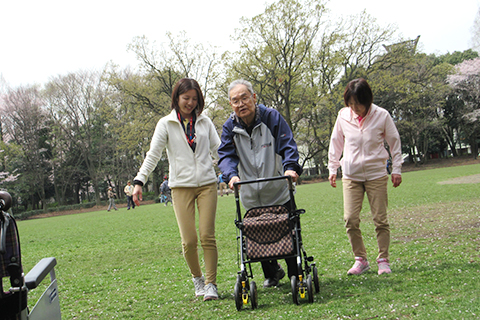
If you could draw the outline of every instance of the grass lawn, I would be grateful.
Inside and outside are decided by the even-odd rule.
[[[217,216],[217,244],[219,249],[218,284],[220,300],[205,302],[195,298],[190,274],[183,258],[179,234],[172,207],[166,207],[161,204],[143,205],[132,210],[101,211],[22,221],[18,222],[21,240],[24,269],[28,272],[42,257],[55,256],[58,262],[56,269],[59,286],[63,319],[233,319],[248,318],[293,319],[476,319],[480,317],[480,302],[478,285],[480,278],[480,183],[440,184],[454,178],[477,175],[480,171],[480,164],[403,173],[403,185],[395,189],[389,184],[389,217],[391,225],[391,265],[393,274],[378,276],[376,262],[376,239],[366,199],[362,213],[362,228],[372,269],[361,276],[347,276],[346,272],[353,264],[353,256],[344,230],[341,181],[335,190],[326,182],[298,186],[296,200],[298,207],[307,210],[302,217],[302,231],[306,252],[315,257],[320,276],[320,293],[316,294],[314,304],[303,302],[298,306],[293,304],[289,282],[285,277],[277,288],[262,289],[263,276],[259,263],[252,266],[258,288],[259,309],[251,310],[249,305],[240,312],[236,311],[233,290],[238,270],[234,195],[219,197]],[[31,304],[41,290],[34,290],[29,295]]]

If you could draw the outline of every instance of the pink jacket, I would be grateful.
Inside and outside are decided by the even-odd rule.
[[[392,174],[401,174],[402,158],[400,137],[392,118],[387,110],[372,104],[367,114],[360,123],[356,114],[348,106],[340,110],[332,133],[329,149],[329,159],[328,166],[330,175],[337,174],[337,170],[341,165],[344,178],[356,181],[365,181],[378,179],[387,175],[386,166],[386,162],[389,157],[388,153],[384,146],[384,139],[389,144],[392,157]]]

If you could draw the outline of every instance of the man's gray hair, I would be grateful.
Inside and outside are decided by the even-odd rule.
[[[251,83],[249,81],[241,79],[239,79],[230,83],[229,87],[228,88],[228,97],[230,101],[230,93],[232,89],[238,85],[244,85],[246,86],[248,91],[253,95],[254,93],[253,87]]]

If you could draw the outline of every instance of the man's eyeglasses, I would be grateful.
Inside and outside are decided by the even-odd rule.
[[[239,99],[234,99],[230,100],[232,106],[234,107],[238,107],[242,104],[246,104],[248,101],[252,96],[251,94],[248,96],[246,95],[242,97]]]

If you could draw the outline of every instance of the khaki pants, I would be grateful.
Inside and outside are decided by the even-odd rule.
[[[342,179],[343,185],[344,207],[344,218],[346,230],[355,257],[361,257],[367,260],[367,255],[360,228],[360,214],[365,192],[370,205],[371,212],[375,226],[375,230],[377,235],[378,255],[377,259],[384,258],[389,260],[390,230],[387,217],[387,208],[388,204],[387,189],[388,176],[386,176],[375,180],[359,182],[346,179]]]
[[[199,236],[204,255],[205,267],[205,283],[211,283],[216,284],[217,266],[218,256],[215,235],[215,222],[217,202],[217,195],[216,182],[208,185],[200,187],[172,188],[171,191],[174,209],[182,241],[183,253],[188,266],[193,277],[200,277],[202,273],[199,261],[197,246],[198,242],[195,217],[195,200],[197,204],[199,220]]]

